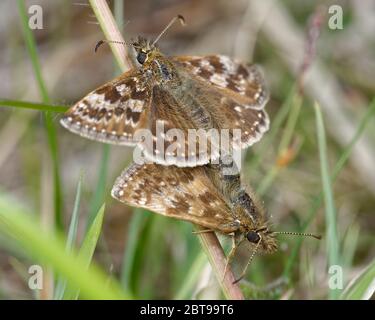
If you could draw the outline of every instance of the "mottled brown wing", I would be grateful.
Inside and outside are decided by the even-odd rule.
[[[159,214],[184,220],[211,229],[225,233],[233,232],[236,228],[233,225],[233,220],[230,209],[223,199],[223,195],[215,188],[206,174],[204,167],[186,168],[179,168],[175,166],[164,166],[153,164],[146,164],[140,165],[134,163],[118,177],[112,190],[112,196],[120,201],[132,206],[144,208],[150,210]]]
[[[236,103],[242,105],[244,108],[263,109],[269,98],[269,93],[262,73],[259,67],[255,65],[245,65],[227,56],[221,55],[210,55],[208,56],[182,56],[172,57],[173,61],[180,65],[203,81],[215,87],[225,96],[231,97]]]
[[[152,98],[150,110],[150,131],[145,133],[145,137],[139,145],[140,149],[144,152],[146,158],[158,164],[169,165],[175,165],[179,167],[193,167],[200,165],[207,164],[210,160],[212,154],[214,154],[214,158],[218,158],[218,151],[211,153],[211,144],[207,132],[204,130],[197,131],[201,129],[192,119],[192,115],[186,111],[186,106],[179,104],[173,96],[166,90],[155,84],[152,90]],[[151,137],[147,136],[151,134]]]
[[[66,128],[71,131],[87,138],[103,142],[124,145],[134,145],[136,142],[133,136],[136,130],[149,127],[149,110],[151,102],[151,89],[147,86],[147,82],[143,80],[141,75],[134,68],[88,94],[67,111],[61,120],[61,124]]]
[[[268,131],[270,122],[267,112],[265,110],[261,110],[250,108],[245,108],[244,106],[237,103],[231,98],[227,97],[221,97],[221,107],[224,111],[222,120],[220,124],[221,128],[234,130],[235,129],[239,129],[240,133],[239,137],[234,136],[233,140],[235,148],[243,149],[249,147],[260,140],[264,133]],[[216,106],[208,106],[208,108],[214,109]]]
[[[257,66],[253,65],[248,66],[239,63],[226,56],[216,55],[199,57],[191,56],[185,56],[173,57],[174,62],[182,67],[195,77],[196,81],[201,83],[201,87],[213,97],[212,102],[205,105],[207,111],[215,117],[220,129],[241,129],[241,136],[238,138],[234,138],[234,148],[246,148],[260,140],[263,135],[269,128],[269,119],[264,107],[270,97],[265,83],[263,74]]]

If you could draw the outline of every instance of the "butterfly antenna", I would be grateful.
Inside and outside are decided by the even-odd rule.
[[[258,250],[262,240],[261,236],[260,239],[257,244],[252,253],[240,277],[233,282],[233,284],[235,284],[242,280],[245,275],[248,268],[256,254]]]
[[[95,52],[96,53],[100,46],[106,43],[106,44],[113,43],[121,44],[126,45],[126,42],[119,41],[107,40],[101,40],[99,41],[98,41],[96,45],[94,50]]]
[[[323,237],[320,235],[316,235],[311,233],[307,233],[291,232],[279,232],[275,231],[277,232],[272,232],[273,234],[277,234],[292,235],[301,236],[312,237],[319,240]]]
[[[186,25],[184,17],[182,15],[178,15],[172,19],[169,23],[162,31],[153,42],[152,45],[152,46],[156,44],[157,42],[166,31],[178,20],[179,20],[182,26]]]

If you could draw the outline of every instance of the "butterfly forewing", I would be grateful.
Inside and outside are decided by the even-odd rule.
[[[91,139],[109,143],[124,145],[133,145],[138,142],[134,137],[134,133],[139,129],[145,129],[149,127],[149,113],[151,101],[151,94],[148,84],[142,76],[135,70],[131,70],[90,93],[72,107],[64,116],[61,120],[62,125],[71,131]]]
[[[222,129],[230,130],[228,143],[229,148],[240,149],[248,147],[259,140],[268,129],[269,123],[268,115],[263,108],[268,99],[268,93],[265,86],[263,76],[256,66],[245,66],[225,56],[185,57],[177,57],[167,58],[161,54],[146,65],[128,72],[92,92],[72,107],[61,120],[62,124],[71,131],[94,140],[121,145],[138,145],[148,159],[163,165],[175,165],[181,167],[192,167],[209,163],[211,159],[217,159],[221,151]],[[213,141],[207,132],[212,129],[216,130],[220,136],[219,140]],[[149,139],[143,139],[144,130],[139,129],[146,129]],[[233,129],[239,129],[240,135],[233,135]],[[189,136],[189,130],[195,130],[195,136]],[[162,124],[162,130],[158,133],[157,126]],[[207,134],[203,134],[196,130],[205,130]],[[176,129],[181,131],[176,135]]]
[[[133,164],[118,177],[112,190],[112,196],[120,201],[132,206],[144,208],[166,216],[172,217],[191,222],[208,228],[226,233],[233,232],[236,228],[232,226],[233,220],[230,209],[224,200],[222,196],[214,186],[206,174],[204,167],[186,168],[179,168],[175,166],[164,166],[153,164]]]

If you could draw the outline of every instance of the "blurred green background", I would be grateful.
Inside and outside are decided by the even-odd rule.
[[[246,152],[242,169],[244,181],[252,185],[263,201],[275,230],[316,232],[324,236],[322,241],[280,236],[280,250],[272,256],[256,256],[241,287],[247,299],[288,299],[369,298],[374,290],[375,258],[375,120],[374,116],[375,68],[375,1],[339,1],[339,8],[333,6],[337,1],[290,0],[280,1],[170,0],[108,1],[126,41],[141,34],[153,39],[175,14],[184,14],[187,27],[174,26],[159,42],[162,51],[169,55],[227,54],[246,62],[254,62],[262,66],[271,92],[271,98],[266,108],[271,118],[271,129],[259,143]],[[5,0],[0,3],[1,60],[0,109],[0,299],[60,299],[93,298],[184,299],[223,298],[221,290],[191,225],[125,206],[109,197],[115,179],[132,160],[132,148],[104,145],[69,133],[59,125],[61,106],[70,106],[90,91],[114,77],[119,71],[109,48],[104,46],[95,55],[94,46],[104,36],[89,3],[83,0],[65,1],[21,1]],[[31,30],[28,26],[31,5],[39,5],[43,12],[43,29]],[[29,267],[41,264],[43,272],[43,289],[31,289]],[[234,272],[239,274],[250,253],[245,246],[234,262]],[[338,265],[342,273],[342,290],[328,286],[335,273],[331,265]],[[229,238],[220,237],[224,246],[228,248]],[[332,28],[340,25],[340,8],[342,12],[342,28]]]

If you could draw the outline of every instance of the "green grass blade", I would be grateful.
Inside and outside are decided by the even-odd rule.
[[[279,145],[277,158],[283,155],[283,154],[290,144],[293,136],[302,105],[302,97],[298,94],[294,92],[294,94],[292,97],[292,107],[291,105],[289,116],[287,120],[286,127],[282,135],[281,140]],[[259,196],[262,196],[266,192],[282,169],[277,163],[277,161],[273,166],[267,173],[260,183],[256,191]]]
[[[299,117],[303,99],[301,95],[297,93],[295,93],[293,97],[291,111],[288,118],[285,129],[280,142],[278,153],[281,154],[288,148],[292,140],[293,135],[295,131],[295,128],[297,124],[297,121]]]
[[[356,277],[347,287],[344,291],[340,298],[347,300],[367,300],[372,298],[375,292],[375,260],[373,260],[371,264]]]
[[[105,204],[103,204],[96,215],[96,216],[86,235],[79,252],[80,256],[82,256],[86,262],[87,267],[90,265],[95,249],[97,242],[99,238],[102,226],[105,209]]]
[[[102,226],[105,209],[105,204],[103,204],[96,215],[84,239],[81,247],[79,251],[79,255],[82,259],[84,263],[85,268],[89,268],[100,234]],[[64,296],[64,299],[77,299],[79,294],[79,289],[75,289],[71,288],[72,289],[68,290]],[[106,282],[107,284],[107,279]]]
[[[365,113],[362,117],[360,121],[359,125],[352,139],[344,150],[337,163],[333,171],[333,179],[337,179],[336,178],[346,163],[350,156],[354,147],[358,140],[361,136],[369,123],[373,118],[375,114],[375,100],[374,98],[368,107]]]
[[[53,114],[48,111],[44,112],[48,143],[53,166],[54,186],[54,198],[55,220],[55,224],[62,230],[63,226],[62,217],[62,199],[61,180],[59,170],[57,135],[53,119]],[[26,6],[24,0],[17,0],[18,7],[21,19],[22,27],[26,44],[30,57],[34,72],[42,99],[43,103],[49,104],[50,100],[45,83],[43,79],[35,40],[32,32],[28,25],[28,18]]]
[[[38,54],[34,37],[31,30],[28,25],[29,18],[28,18],[26,6],[24,0],[17,0],[18,7],[21,19],[22,27],[25,38],[26,45],[29,53],[33,68],[34,73],[42,98],[45,103],[48,103],[50,99],[47,90],[42,74]]]
[[[375,98],[369,106],[367,110],[361,119],[358,127],[352,139],[344,149],[335,166],[333,170],[332,181],[335,181],[347,162],[351,154],[356,143],[361,136],[364,131],[375,113]],[[312,220],[315,216],[321,206],[323,199],[323,194],[321,191],[315,198],[309,211],[306,221],[303,226],[300,232],[304,232],[307,228]],[[297,260],[299,250],[304,238],[297,239],[297,243],[294,247],[290,255],[285,268],[283,274],[288,279],[293,267]]]
[[[193,263],[190,268],[188,273],[186,276],[182,286],[177,292],[174,298],[175,299],[179,300],[186,299],[191,299],[192,292],[195,285],[198,279],[198,277],[201,273],[203,268],[206,264],[208,262],[207,257],[204,253],[205,252],[200,252],[196,258],[195,258]]]
[[[108,172],[108,167],[110,152],[110,145],[106,144],[103,144],[102,148],[102,156],[98,175],[98,179],[94,193],[92,199],[90,203],[90,207],[87,224],[87,230],[91,225],[92,221],[96,218],[96,215],[99,211],[100,207],[105,201],[106,191],[107,193],[106,184]]]
[[[4,99],[0,99],[0,106],[3,107],[10,107],[27,109],[39,111],[47,111],[51,112],[62,113],[68,110],[70,108],[67,106],[58,105],[54,105],[47,103],[35,103],[23,101],[13,100]]]
[[[136,254],[139,242],[139,234],[143,229],[149,217],[149,215],[143,213],[142,209],[135,209],[129,224],[125,250],[124,251],[122,267],[121,276],[121,282],[122,286],[128,290],[131,290],[131,281],[134,264],[135,264]]]
[[[265,141],[262,141],[257,150],[256,154],[253,154],[252,158],[249,163],[248,167],[250,171],[255,171],[262,162],[265,153],[270,147],[276,138],[280,131],[282,125],[288,114],[290,110],[292,105],[292,101],[294,101],[294,96],[296,93],[295,86],[293,86],[288,95],[285,101],[280,108],[276,115],[274,119],[272,119],[272,124],[270,128],[270,131],[266,133],[265,137]]]
[[[76,195],[71,220],[69,227],[68,236],[67,240],[66,247],[67,252],[71,252],[73,246],[76,239],[78,227],[79,210],[82,188],[82,182],[83,176],[81,173],[78,183]],[[63,298],[65,292],[66,286],[66,279],[59,278],[57,282],[54,299],[59,300]]]
[[[337,230],[336,212],[332,188],[332,181],[329,169],[327,151],[325,131],[322,114],[319,106],[315,104],[317,135],[321,169],[321,174],[323,189],[323,194],[325,206],[325,214],[327,229],[326,234],[327,248],[328,260],[329,266],[335,265],[339,265],[339,246]],[[330,289],[330,298],[336,299],[340,292],[336,289]]]
[[[75,201],[74,204],[72,216],[68,232],[67,245],[66,245],[68,252],[71,251],[74,245],[76,239],[78,227],[79,212],[80,200],[81,200],[82,186],[83,175],[81,172],[78,183]]]
[[[143,270],[143,266],[145,259],[149,259],[148,251],[154,251],[152,245],[156,239],[153,235],[153,228],[159,220],[155,214],[143,209],[137,209],[136,213],[145,217],[142,223],[139,227],[136,240],[136,246],[133,250],[132,257],[131,265],[128,272],[125,273],[122,278],[122,283],[126,283],[129,288],[131,288],[131,292],[138,296],[142,293],[140,289],[142,286],[142,281],[144,281]],[[127,252],[126,254],[125,259],[127,256]]]
[[[25,250],[29,256],[43,264],[52,267],[55,273],[67,279],[70,287],[71,286],[80,288],[81,296],[86,299],[130,299],[132,296],[121,290],[117,284],[112,282],[110,287],[102,285],[107,282],[107,277],[99,268],[94,265],[87,269],[87,260],[82,254],[78,255],[74,252],[70,253],[66,252],[65,244],[65,240],[54,233],[42,229],[31,217],[36,215],[29,213],[24,209],[16,206],[14,199],[10,199],[0,194],[0,232],[10,237]]]

